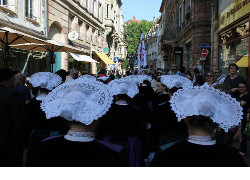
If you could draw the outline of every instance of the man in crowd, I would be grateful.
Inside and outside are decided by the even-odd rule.
[[[26,140],[28,132],[25,131],[27,126],[25,121],[24,108],[24,104],[21,97],[20,97],[19,93],[13,90],[14,82],[14,77],[13,79],[14,74],[11,69],[7,69],[1,68],[0,71],[0,130],[0,166],[5,167],[18,166],[22,166],[22,159]]]
[[[215,80],[214,85],[221,84],[223,84],[225,79],[222,75],[221,72],[222,71],[218,69],[214,71],[214,76]]]
[[[69,81],[73,80],[78,78],[78,71],[77,73],[76,69],[71,69],[69,72],[69,76],[66,77],[66,82]]]
[[[29,88],[26,85],[25,87],[26,81],[26,77],[25,75],[21,73],[16,73],[14,77],[15,83],[16,84],[14,88],[16,92],[17,91],[20,94],[23,100],[26,104],[31,100],[31,96]]]

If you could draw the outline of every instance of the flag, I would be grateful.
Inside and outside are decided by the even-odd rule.
[[[141,72],[147,64],[146,56],[146,52],[145,45],[143,38],[143,36],[144,38],[143,33],[141,33],[140,40],[140,41],[137,48],[137,54],[135,64],[137,65],[139,72]]]

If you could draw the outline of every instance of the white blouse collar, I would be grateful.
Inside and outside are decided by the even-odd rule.
[[[68,131],[68,133],[63,137],[67,140],[77,142],[90,142],[95,140],[95,134],[92,132],[78,132]]]
[[[212,140],[211,136],[197,136],[191,135],[193,136],[189,136],[188,141],[189,142],[194,144],[203,145],[215,145],[216,143],[216,141],[214,140]]]

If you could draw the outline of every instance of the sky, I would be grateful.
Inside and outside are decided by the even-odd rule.
[[[124,22],[126,22],[131,19],[133,19],[134,14],[135,15],[137,20],[142,20],[153,21],[153,17],[157,18],[161,15],[160,14],[159,10],[161,5],[162,0],[122,0],[123,5],[122,6],[122,11],[124,18]]]

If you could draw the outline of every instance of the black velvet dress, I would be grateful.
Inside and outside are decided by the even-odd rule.
[[[100,120],[98,125],[96,129],[96,138],[105,140],[105,141],[124,146],[127,150],[127,156],[129,160],[131,166],[142,166],[143,162],[143,158],[147,157],[147,151],[148,147],[147,144],[146,125],[145,120],[141,111],[130,104],[126,105],[122,105],[112,104],[109,110]],[[132,158],[135,154],[137,157]]]
[[[163,145],[168,143],[186,139],[188,135],[187,132],[187,127],[184,121],[178,122],[176,115],[172,110],[169,102],[170,98],[168,94],[159,94],[156,99],[155,102],[154,114],[156,118],[156,120],[152,126],[152,131],[154,132],[155,136],[155,141],[159,142],[158,146],[159,145]],[[158,135],[158,140],[157,138]]]
[[[118,167],[127,166],[126,162],[121,158],[120,153],[112,150],[96,141],[96,140],[88,142],[78,142],[66,140],[63,136],[59,136],[43,141],[40,145],[36,150],[32,159],[32,166],[39,167]]]
[[[160,152],[159,155],[154,158],[150,166],[163,167],[242,167],[247,166],[246,162],[243,159],[237,151],[237,150],[224,144],[206,145],[200,145],[188,142],[189,141],[180,141],[164,151]]]

